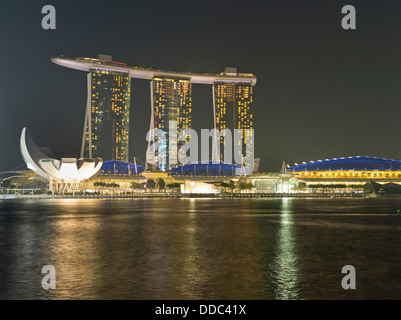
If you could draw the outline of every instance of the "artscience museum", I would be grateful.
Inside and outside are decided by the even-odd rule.
[[[23,128],[20,141],[21,154],[28,168],[33,171],[39,176],[49,181],[49,190],[70,190],[79,189],[81,183],[85,183],[88,179],[98,174],[102,166],[103,162],[101,158],[86,159],[68,158],[61,158],[61,160],[54,159],[47,148],[37,147],[27,129]]]

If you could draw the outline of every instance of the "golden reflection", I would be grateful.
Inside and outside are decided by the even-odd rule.
[[[99,226],[99,219],[89,215],[85,215],[82,209],[82,201],[69,199],[67,200],[58,200],[55,209],[66,214],[55,216],[53,224],[54,232],[57,236],[53,239],[51,248],[53,265],[56,270],[57,299],[97,299],[96,292],[93,290],[99,283],[101,275],[97,270],[97,266],[98,258],[96,244],[98,241],[97,237]],[[94,203],[85,202],[85,206],[101,205],[102,204],[98,201]]]
[[[197,242],[196,237],[199,232],[199,227],[196,222],[196,213],[190,213],[187,217],[187,224],[184,230],[183,237],[183,242],[185,245],[185,254],[183,260],[182,273],[183,277],[178,283],[177,289],[179,290],[181,296],[190,299],[200,299],[196,292],[197,292],[197,288],[201,287],[205,282],[205,276],[201,269],[199,253],[199,245]],[[193,210],[195,206],[195,202],[189,202],[189,207]]]
[[[281,300],[290,300],[299,298],[299,279],[298,262],[296,250],[296,243],[294,227],[294,214],[292,208],[292,199],[288,198],[283,198],[282,200],[280,220],[280,229],[278,235],[274,265],[274,272],[276,287],[275,294],[275,298]]]

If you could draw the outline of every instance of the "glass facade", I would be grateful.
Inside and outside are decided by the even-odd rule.
[[[192,90],[192,84],[187,80],[168,78],[153,78],[153,105],[154,127],[156,129],[160,129],[166,134],[166,144],[160,154],[156,153],[157,161],[157,165],[156,166],[158,170],[164,170],[168,169],[169,159],[169,152],[168,148],[169,144],[169,121],[176,121],[177,125],[177,135],[182,129],[187,129],[191,127],[191,122],[192,100],[191,96]],[[177,142],[177,151],[185,142]],[[178,162],[181,159],[182,155],[178,154]],[[176,153],[171,155],[177,159]],[[155,140],[157,141],[157,136]]]
[[[92,156],[101,158],[107,160],[115,160],[128,161],[129,149],[129,119],[131,88],[131,79],[127,73],[96,69],[91,69],[91,123],[92,145]],[[88,139],[89,132],[87,127],[86,134],[86,152],[89,147]]]
[[[240,169],[240,165],[231,164],[225,163],[216,164],[211,162],[205,163],[201,162],[183,165],[181,165],[174,167],[169,171],[169,175],[176,176],[183,175],[206,176],[236,176]]]
[[[100,173],[103,174],[113,174],[130,175],[134,175],[141,174],[143,171],[143,166],[132,163],[115,160],[111,160],[113,161],[107,161],[103,162],[102,167]]]

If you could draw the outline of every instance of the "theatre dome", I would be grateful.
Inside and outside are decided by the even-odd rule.
[[[397,160],[381,158],[366,156],[355,156],[351,157],[345,157],[321,160],[305,162],[299,163],[301,164],[296,163],[292,166],[287,166],[288,171],[325,171],[332,170],[330,171],[343,170],[354,170],[358,171],[363,170],[401,170],[401,160]]]

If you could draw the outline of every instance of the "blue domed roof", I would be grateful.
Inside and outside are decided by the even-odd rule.
[[[346,157],[329,159],[323,160],[311,161],[307,163],[295,164],[292,166],[286,166],[289,171],[312,171],[345,170],[401,170],[401,160],[396,160],[365,156],[355,156],[353,157]]]

